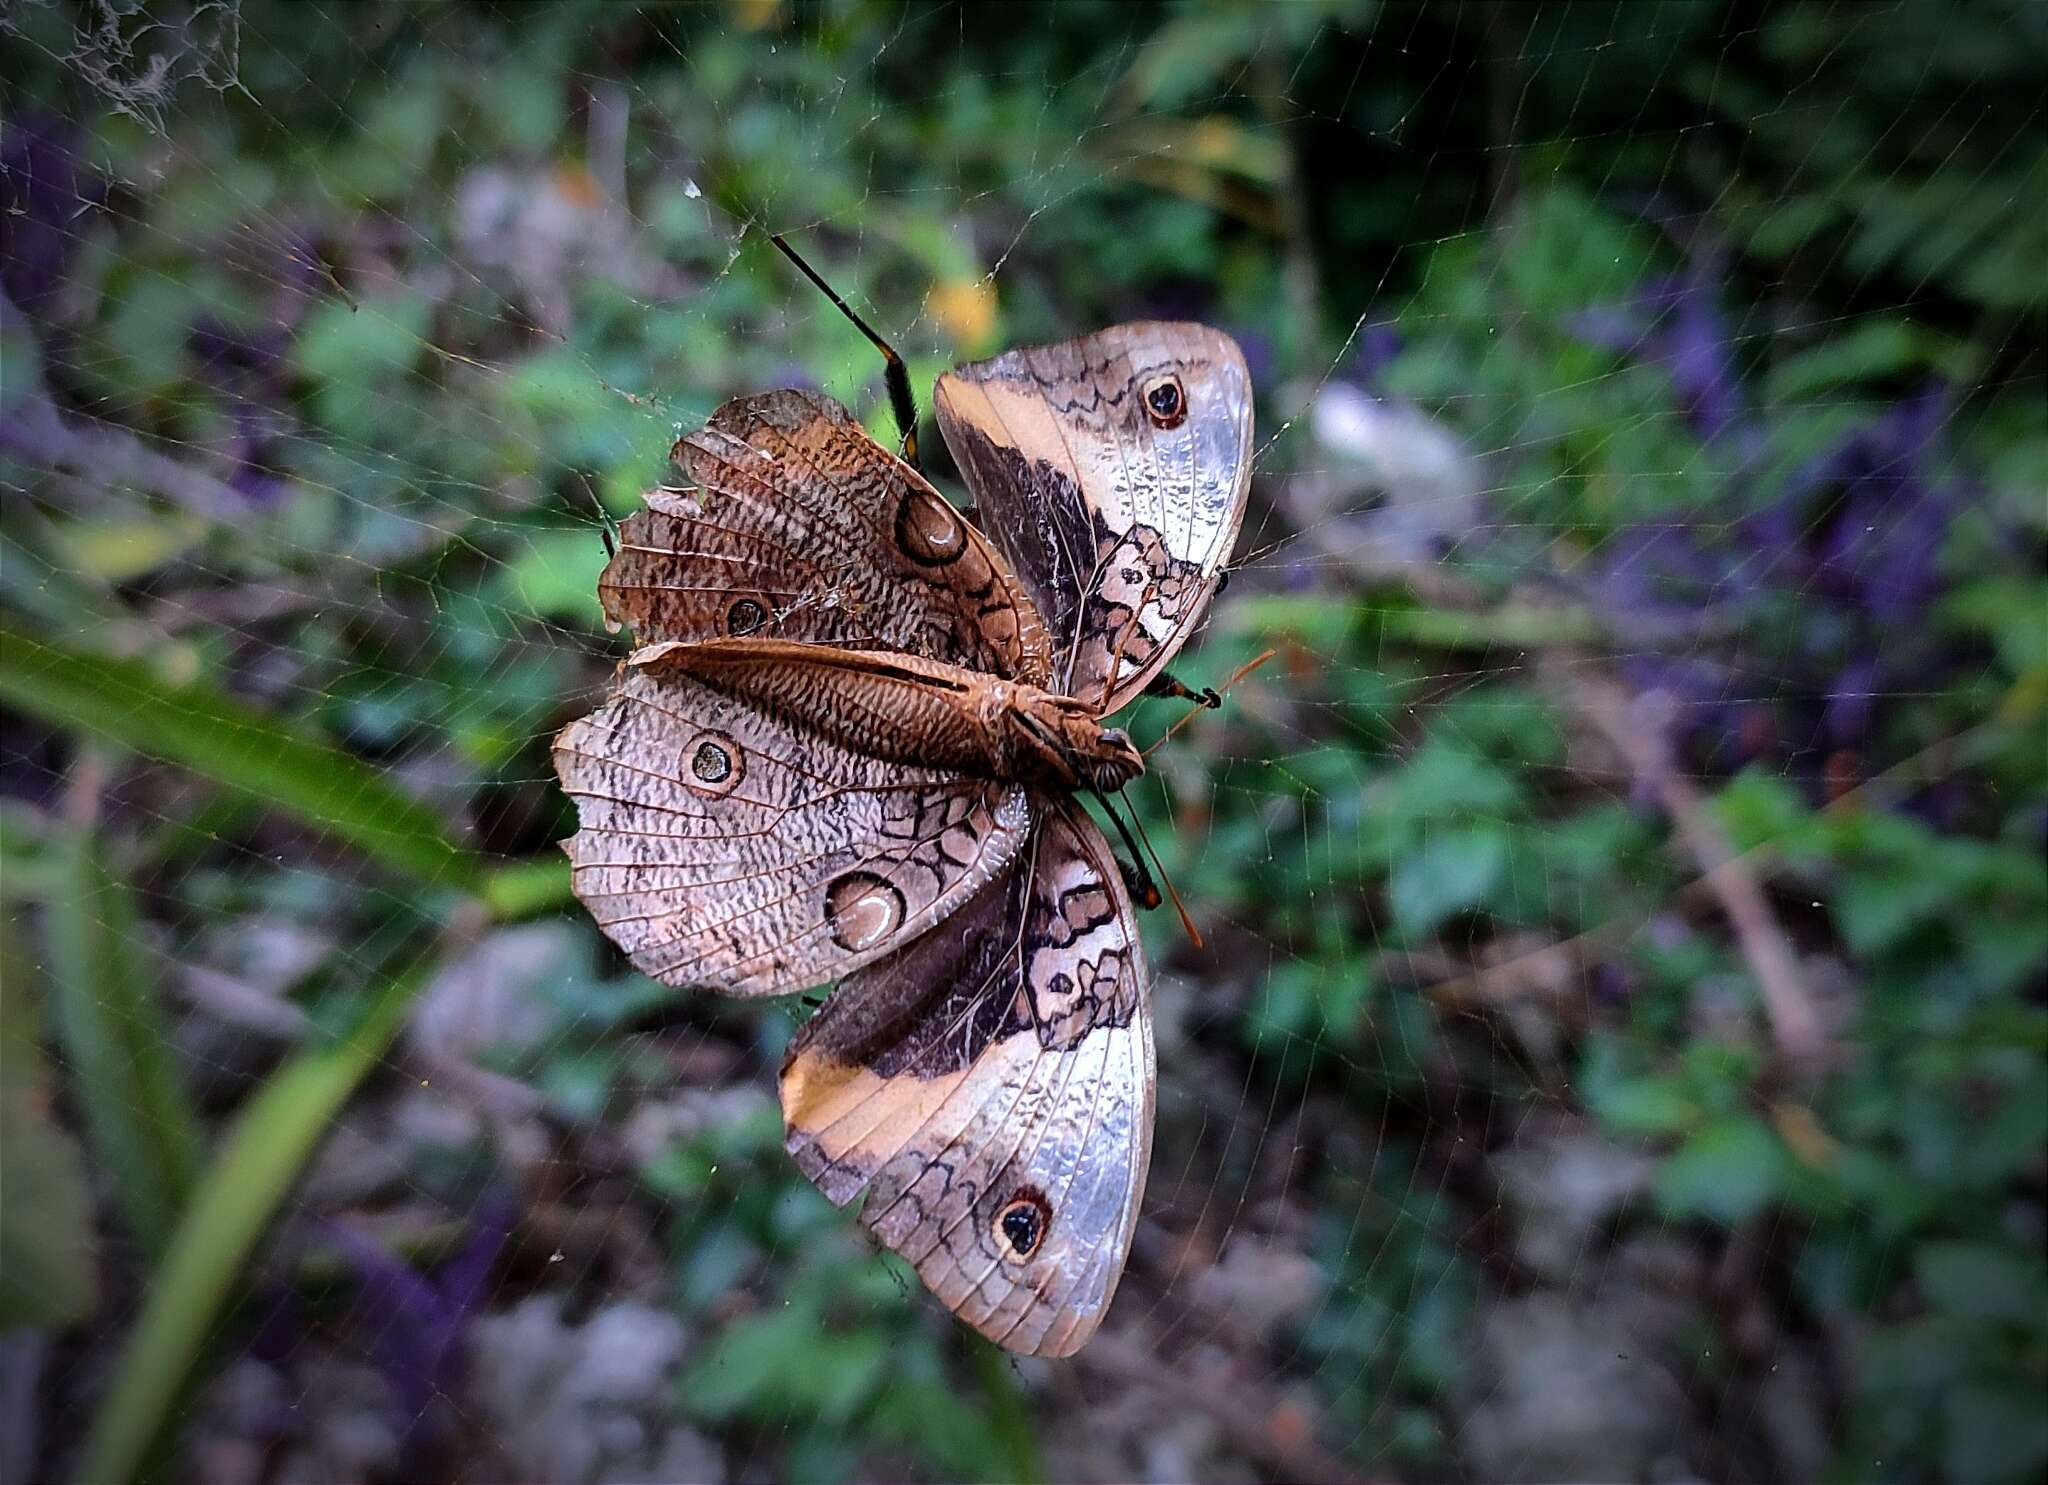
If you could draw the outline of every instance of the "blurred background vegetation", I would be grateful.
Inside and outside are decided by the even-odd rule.
[[[2035,1481],[2048,1469],[2048,879],[2047,8],[2035,3],[1136,4],[278,5],[17,3],[0,16],[0,348],[1,924],[0,1474],[6,1479],[1775,1479]],[[1016,1363],[965,1337],[781,1156],[771,1075],[802,1008],[677,1001],[624,969],[567,896],[548,738],[594,703],[622,646],[599,622],[600,511],[630,512],[675,435],[739,392],[818,385],[887,429],[876,358],[764,243],[784,230],[906,353],[921,391],[953,361],[1138,316],[1196,316],[1240,337],[1260,388],[1259,462],[1234,582],[1183,671],[1204,685],[1270,645],[1280,657],[1156,756],[1145,817],[1210,945],[1148,921],[1160,1022],[1160,1126],[1145,1220],[1110,1324],[1072,1364]]]

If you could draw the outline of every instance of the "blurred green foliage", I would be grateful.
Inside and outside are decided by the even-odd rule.
[[[322,1029],[357,1027],[457,944],[473,891],[504,915],[565,911],[547,738],[594,697],[616,652],[593,605],[600,511],[631,511],[674,438],[728,395],[807,380],[887,427],[874,358],[761,244],[782,229],[899,344],[921,389],[954,360],[1139,314],[1194,314],[1242,334],[1260,379],[1262,451],[1242,574],[1183,673],[1199,687],[1276,645],[1281,660],[1161,755],[1139,809],[1219,955],[1149,922],[1153,959],[1196,990],[1183,1065],[1223,1069],[1213,1112],[1161,1128],[1161,1168],[1234,1170],[1298,1109],[1345,1129],[1301,1180],[1323,1292],[1255,1370],[1314,1389],[1327,1439],[1362,1469],[1440,1478],[1458,1468],[1454,1398],[1499,1261],[1474,1234],[1497,1201],[1463,1170],[1537,1111],[1572,1113],[1657,1163],[1622,1229],[1768,1246],[1778,1331],[1837,1359],[1834,1477],[2022,1481],[2048,1464],[2042,1159],[2048,1144],[2048,747],[2048,402],[2043,396],[2048,9],[2035,4],[1410,6],[1076,3],[957,11],[848,4],[241,7],[238,43],[160,95],[128,88],[56,6],[7,19],[10,129],[75,121],[76,183],[52,247],[11,237],[14,306],[4,319],[0,697],[46,731],[6,750],[5,896],[42,910],[53,1061],[125,1228],[154,1254],[196,1176],[197,1123],[167,1065],[137,913],[176,959],[222,920],[315,924],[350,946],[298,991]],[[944,1479],[1042,1474],[1043,1397],[959,1339],[894,1259],[872,1256],[783,1158],[768,1102],[666,1147],[631,1176],[659,1210],[674,1305],[711,1336],[675,1389],[680,1412],[795,1479],[853,1478],[884,1461]],[[1612,598],[1615,553],[1681,527],[1729,574],[1770,564],[1711,546],[1790,510],[1789,544],[1831,544],[1852,501],[1813,473],[1934,384],[1949,398],[1925,479],[1955,492],[1927,546],[1934,591],[1910,617],[1825,569],[1673,613]],[[1764,876],[1808,963],[1839,968],[1828,1068],[1795,1074],[1776,1059],[1751,972],[1660,813],[1587,747],[1559,676],[1594,663],[1642,662],[1692,705],[1680,759],[1733,848]],[[1465,448],[1483,488],[1440,552],[1464,597],[1352,570],[1274,490],[1342,465],[1308,430],[1327,381],[1423,408]],[[660,1059],[620,1050],[663,997],[611,963],[550,983],[549,1030],[495,1059],[583,1129],[662,1081]],[[1546,1040],[1430,1000],[1414,965],[1524,942],[1592,946]],[[53,775],[80,769],[84,736],[160,761],[113,786],[103,842],[69,817]],[[62,1135],[8,1103],[7,1139],[51,1184],[51,1222],[82,1223]],[[764,1087],[791,1019],[691,1006],[688,1034],[741,1046]],[[1866,661],[1881,679],[1855,745],[1829,748],[1803,705]],[[329,1111],[382,1052],[342,1034],[319,1095]],[[90,1302],[82,1274],[55,1272],[46,1322]],[[193,1200],[250,1242],[268,1209],[219,1212],[217,1184]],[[1880,537],[1842,564],[1859,582],[1896,560]],[[1725,1377],[1708,1333],[1691,1359],[1713,1398]],[[1702,1401],[1703,1431],[1742,1431]]]

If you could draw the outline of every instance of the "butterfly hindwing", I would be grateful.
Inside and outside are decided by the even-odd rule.
[[[1000,554],[917,473],[875,442],[842,406],[823,395],[789,390],[736,399],[721,407],[704,428],[677,441],[672,457],[692,487],[649,491],[647,508],[622,523],[620,549],[599,580],[599,591],[608,619],[631,627],[639,644],[747,635],[909,653],[1011,678],[1043,682],[1050,668],[1043,627]]]
[[[574,889],[600,926],[643,972],[664,983],[745,995],[787,994],[848,973],[941,921],[1003,867],[1025,842],[1031,817],[1021,787],[872,755],[774,709],[735,698],[708,663],[722,647],[667,643],[640,650],[622,666],[618,687],[604,707],[564,729],[553,746],[557,772],[578,807],[580,830],[566,842]]]
[[[1163,668],[1200,620],[1241,524],[1249,481],[1252,422],[1251,382],[1242,354],[1230,336],[1196,324],[1140,322],[1044,347],[1024,347],[941,376],[934,399],[940,429],[977,501],[981,519],[1009,556],[1051,634],[1055,680],[1067,691],[1114,713]]]
[[[1143,953],[1120,874],[1101,832],[1070,803],[1036,800],[1041,816],[1030,847],[938,928],[845,979],[792,1045],[783,1067],[782,1094],[790,1153],[830,1199],[843,1204],[865,1191],[862,1220],[882,1242],[912,1263],[927,1286],[962,1319],[1005,1348],[1025,1354],[1069,1355],[1088,1339],[1106,1311],[1125,1264],[1149,1164],[1155,1072]]]

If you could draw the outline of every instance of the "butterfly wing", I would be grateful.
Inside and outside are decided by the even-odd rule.
[[[819,394],[788,390],[737,399],[722,406],[705,427],[679,440],[671,456],[694,488],[649,491],[647,508],[622,523],[620,549],[599,580],[599,594],[608,618],[631,627],[639,644],[748,635],[911,653],[1006,677],[1042,682],[1050,667],[1046,639],[1038,616],[1001,555],[917,473],[876,443],[841,405]]]
[[[580,830],[563,844],[572,862],[572,887],[604,932],[656,981],[747,996],[790,993],[850,972],[939,923],[1001,871],[1029,838],[1030,806],[1020,787],[869,755],[791,719],[785,711],[740,700],[691,670],[712,647],[666,643],[639,650],[622,666],[617,689],[602,709],[565,727],[554,744],[554,762],[564,790],[577,801]]]
[[[1070,694],[1100,701],[1104,715],[1120,708],[1168,663],[1207,607],[1241,523],[1249,482],[1253,408],[1249,372],[1233,339],[1196,324],[1143,322],[1044,347],[1023,347],[939,378],[934,405],[943,435],[979,503],[981,518],[1008,555],[1051,632],[1056,681]]]
[[[944,1304],[998,1345],[1023,1354],[1068,1355],[1085,1343],[1105,1314],[1126,1262],[1150,1159],[1155,1069],[1143,954],[1120,872],[1100,831],[1070,803],[1045,802],[1032,847],[978,891],[950,922],[847,978],[792,1043],[780,1080],[789,1151],[822,1191],[839,1205],[866,1191],[862,1220],[883,1243],[906,1258]]]

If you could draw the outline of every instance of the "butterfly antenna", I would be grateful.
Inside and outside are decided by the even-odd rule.
[[[838,292],[792,248],[781,234],[770,234],[770,240],[831,303],[854,324],[882,355],[886,363],[885,380],[893,417],[901,437],[902,459],[913,469],[922,472],[918,454],[916,405],[906,365],[895,349],[856,312]]]
[[[1111,655],[1104,680],[1102,693],[1097,705],[1098,710],[1106,710],[1110,699],[1115,690],[1126,647],[1139,630],[1135,620],[1125,626],[1119,635],[1117,644]]]
[[[1218,703],[1241,681],[1276,656],[1278,650],[1269,648],[1252,660],[1241,666],[1214,692]],[[1200,715],[1207,708],[1196,708],[1183,713],[1155,742],[1143,750],[1141,756],[1148,758],[1186,725]]]
[[[1197,949],[1205,948],[1205,941],[1174,886],[1171,879],[1143,827],[1142,821],[1134,807],[1131,811],[1132,822],[1145,849],[1149,853],[1189,939]]]

